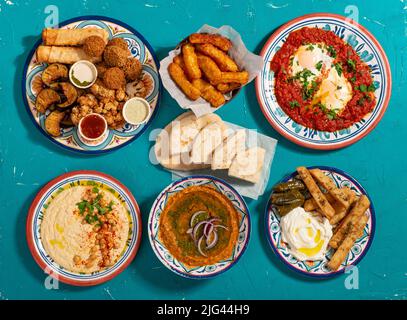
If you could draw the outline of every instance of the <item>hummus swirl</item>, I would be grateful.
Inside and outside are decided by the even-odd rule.
[[[99,271],[114,264],[124,251],[129,233],[129,220],[126,209],[111,192],[99,191],[97,187],[81,186],[73,186],[57,194],[45,210],[40,228],[41,240],[45,250],[56,263],[69,271],[79,273],[90,273]],[[80,210],[80,203],[86,203],[88,198],[90,204],[96,203],[95,198],[103,205],[107,203],[111,211],[102,211],[103,215],[96,214],[97,209],[92,207],[92,215],[88,214],[88,208]],[[109,234],[110,245],[102,235]]]

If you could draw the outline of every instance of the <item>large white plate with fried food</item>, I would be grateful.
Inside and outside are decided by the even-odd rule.
[[[99,16],[82,16],[60,23],[59,29],[72,29],[97,28],[106,30],[109,39],[118,38],[124,39],[127,43],[131,56],[136,58],[142,63],[142,73],[140,78],[135,89],[143,91],[142,96],[149,102],[151,110],[151,115],[148,121],[140,125],[133,125],[126,123],[115,128],[111,128],[105,138],[98,144],[85,144],[78,134],[76,126],[61,126],[59,136],[55,137],[48,133],[45,126],[45,120],[50,113],[50,109],[43,113],[39,113],[35,105],[37,95],[44,87],[41,78],[43,70],[47,67],[46,63],[38,62],[36,55],[36,49],[43,43],[41,39],[35,44],[28,56],[24,67],[22,83],[23,99],[28,112],[36,127],[50,140],[63,148],[83,153],[92,154],[97,154],[107,152],[125,146],[139,137],[147,128],[156,114],[159,104],[161,89],[161,84],[158,74],[159,64],[154,51],[151,46],[140,33],[128,25],[119,21],[107,17]]]

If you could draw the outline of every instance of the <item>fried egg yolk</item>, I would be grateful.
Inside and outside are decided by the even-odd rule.
[[[310,44],[301,46],[297,49],[292,57],[292,63],[291,72],[293,76],[305,70],[310,70],[313,74],[311,80],[318,78],[327,70],[330,68],[333,60],[333,58],[329,56],[323,45],[319,44]]]

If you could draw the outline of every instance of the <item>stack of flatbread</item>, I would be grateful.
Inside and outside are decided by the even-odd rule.
[[[265,157],[265,149],[258,147],[246,148],[246,132],[244,129],[238,130],[234,130],[228,127],[217,114],[207,114],[198,118],[191,112],[186,112],[178,117],[165,127],[157,137],[155,147],[155,154],[158,161],[162,166],[170,170],[187,171],[209,168],[213,170],[228,170],[228,175],[240,179],[253,183],[257,183],[260,179]]]

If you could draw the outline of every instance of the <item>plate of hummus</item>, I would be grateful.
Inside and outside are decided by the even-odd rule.
[[[150,243],[159,260],[170,270],[183,277],[198,279],[213,277],[231,268],[237,262],[244,252],[248,244],[250,233],[250,218],[248,209],[242,197],[229,185],[220,179],[209,176],[190,176],[174,182],[162,191],[155,201],[150,212],[148,227]]]
[[[343,171],[332,167],[318,166],[316,167],[299,167],[296,171],[284,178],[274,186],[266,211],[265,219],[266,233],[271,247],[278,258],[290,269],[305,275],[317,278],[328,278],[341,274],[358,263],[366,254],[372,242],[375,231],[375,212],[369,196],[360,184],[352,177]]]
[[[26,228],[28,246],[35,260],[42,269],[59,281],[72,285],[81,286],[87,286],[96,285],[107,281],[116,276],[126,268],[136,255],[141,239],[141,220],[139,207],[135,199],[129,190],[117,180],[105,174],[95,171],[75,171],[60,176],[49,182],[36,196],[29,210]]]

